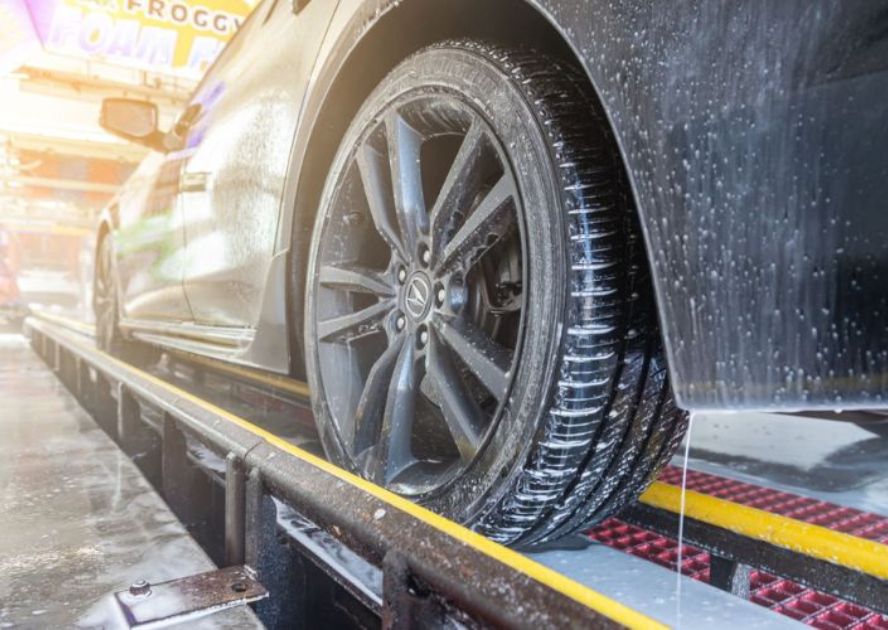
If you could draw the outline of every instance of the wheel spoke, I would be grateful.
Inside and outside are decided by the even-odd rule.
[[[509,373],[513,352],[497,344],[483,332],[466,322],[452,320],[449,322],[441,321],[438,326],[442,339],[477,377],[489,392],[499,401],[503,401],[509,382]]]
[[[378,483],[388,484],[401,472],[415,462],[411,446],[412,429],[419,383],[421,379],[416,360],[414,339],[407,337],[401,347],[388,390],[383,420],[381,443],[376,464],[376,478]]]
[[[439,396],[445,421],[464,462],[468,463],[474,458],[480,448],[484,433],[486,416],[478,406],[472,394],[467,391],[461,375],[454,365],[449,352],[438,339],[438,334],[432,333],[427,358],[427,375],[434,383]]]
[[[393,214],[390,210],[392,201],[386,176],[385,158],[366,141],[358,150],[356,159],[371,217],[379,234],[391,249],[399,254],[402,260],[409,260],[408,254],[402,243],[397,229],[393,226],[390,218]]]
[[[470,266],[472,261],[478,257],[478,251],[488,249],[505,234],[509,226],[510,217],[508,211],[513,207],[517,192],[514,181],[510,174],[504,174],[488,192],[480,203],[468,217],[462,226],[444,248],[439,265],[445,267],[453,263],[458,258],[463,259]]]
[[[415,251],[419,232],[428,232],[428,219],[425,203],[420,161],[422,142],[422,136],[415,130],[396,112],[391,112],[386,119],[386,132],[387,136],[390,168],[395,208],[404,246],[410,252]]]
[[[440,490],[475,465],[507,404],[517,359],[517,346],[524,324],[521,312],[527,272],[523,254],[524,226],[518,182],[495,131],[471,105],[448,95],[416,94],[395,99],[366,119],[347,146],[350,162],[336,161],[336,186],[319,222],[322,230],[312,262],[317,291],[310,315],[317,339],[308,367],[323,380],[324,401],[330,411],[322,438],[335,437],[350,466],[367,478],[407,496],[422,497]],[[359,370],[354,376],[342,373],[346,365]]]
[[[431,231],[433,242],[433,256],[439,255],[443,244],[439,242],[441,235],[445,234],[456,212],[466,209],[477,189],[471,177],[479,177],[477,166],[482,151],[484,135],[480,124],[473,123],[465,136],[438,195],[430,214],[432,226]]]
[[[377,303],[356,312],[321,321],[318,324],[318,338],[323,341],[329,341],[335,338],[349,340],[378,331],[382,320],[392,309],[394,305],[393,300],[389,299]]]
[[[400,336],[379,357],[370,369],[359,401],[356,410],[352,430],[351,441],[352,453],[356,456],[376,443],[380,433],[382,416],[385,408],[393,372],[404,342],[404,337]]]
[[[382,297],[394,297],[394,289],[383,278],[381,274],[375,271],[357,266],[350,265],[346,266],[338,265],[323,265],[319,273],[319,281],[321,285],[348,291],[373,294]]]

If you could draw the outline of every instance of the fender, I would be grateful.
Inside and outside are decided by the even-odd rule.
[[[763,6],[723,1],[683,0],[665,5],[629,1],[527,0],[570,47],[601,99],[625,164],[642,223],[674,390],[682,408],[791,410],[875,407],[888,401],[888,253],[888,166],[879,147],[888,146],[888,130],[876,104],[888,100],[885,70],[888,46],[888,3],[824,3],[815,9],[802,0]],[[339,136],[324,123],[349,93],[336,83],[369,36],[402,12],[431,10],[430,0],[341,0],[317,63],[290,158],[292,176],[285,190],[277,248],[304,257],[315,211],[311,186],[324,179],[324,156],[333,152]],[[302,318],[297,315],[290,330],[301,340]],[[421,45],[429,33],[403,33]],[[300,282],[291,285],[291,308],[299,296]],[[360,57],[367,67],[377,60]]]

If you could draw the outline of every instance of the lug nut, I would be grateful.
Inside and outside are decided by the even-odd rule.
[[[403,284],[406,280],[407,276],[406,268],[405,270],[403,267],[399,269],[398,274],[398,281]]]
[[[431,259],[431,254],[429,249],[424,247],[422,253],[421,257],[422,261],[426,266],[430,263]]]
[[[420,343],[423,347],[424,346],[428,343],[429,337],[427,330],[422,330],[419,337]]]
[[[406,321],[404,316],[403,315],[399,315],[396,320],[396,326],[398,330],[403,330],[406,324]]]
[[[438,306],[442,306],[444,303],[446,299],[446,290],[442,288],[440,288],[437,292],[436,298],[437,300]]]

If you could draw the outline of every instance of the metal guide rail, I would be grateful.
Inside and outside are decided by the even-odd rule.
[[[255,425],[139,369],[97,350],[89,340],[48,321],[32,318],[25,324],[34,349],[46,360],[82,405],[139,465],[183,523],[221,567],[245,567],[270,594],[254,605],[259,618],[269,627],[330,624],[393,627],[483,625],[519,627],[662,627],[657,621],[390,492],[349,473]],[[282,513],[290,525],[283,533],[278,525]],[[213,474],[216,487],[206,481],[208,469]]]
[[[153,376],[95,350],[88,325],[43,315],[27,322],[34,345],[111,434],[132,453],[161,452],[146,468],[173,507],[177,500],[187,507],[176,512],[205,546],[216,537],[220,567],[244,562],[259,570],[273,597],[257,606],[264,621],[287,618],[297,606],[289,593],[295,580],[292,567],[276,567],[273,550],[275,512],[292,511],[289,544],[365,610],[389,623],[438,617],[511,625],[571,625],[584,622],[648,627],[656,622],[560,574],[344,471],[273,434]],[[711,552],[710,584],[748,599],[750,568],[764,570],[883,613],[888,612],[888,545],[691,490],[682,494],[679,486],[658,480],[621,519],[675,538],[682,506],[684,510],[683,542]],[[183,443],[196,440],[209,449],[194,465],[217,470],[225,517],[225,528],[193,512],[194,487],[182,482],[195,475],[175,463],[196,450]],[[259,383],[299,398],[308,395],[303,383],[207,359],[179,357],[237,381]],[[139,418],[138,405],[158,409],[152,431]],[[376,578],[354,581],[362,573],[375,572]]]

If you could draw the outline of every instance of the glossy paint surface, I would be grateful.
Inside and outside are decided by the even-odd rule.
[[[888,404],[888,200],[888,123],[884,104],[888,98],[888,3],[882,1],[746,3],[686,1],[668,4],[625,2],[548,2],[541,4],[567,30],[606,106],[626,160],[647,236],[676,394],[681,405],[692,408],[764,408],[882,406]]]
[[[888,101],[888,2],[882,0],[829,1],[813,4],[799,0],[764,5],[686,0],[667,4],[614,1],[532,0],[533,6],[558,30],[582,63],[601,98],[622,153],[642,219],[676,395],[685,408],[827,409],[888,406],[888,157],[888,129],[884,103]],[[188,245],[183,281],[196,319],[203,324],[249,327],[266,340],[285,333],[287,313],[281,272],[270,264],[272,255],[288,251],[294,229],[310,230],[313,217],[291,215],[299,195],[294,176],[313,159],[309,138],[320,115],[338,104],[324,100],[336,72],[369,61],[349,54],[390,14],[433,5],[422,0],[315,0],[294,17],[287,2],[253,32],[249,23],[232,43],[231,62],[216,64],[195,99],[211,103],[185,172],[205,180],[207,190],[185,193],[183,222]],[[279,361],[264,361],[265,349],[230,358],[279,369]]]
[[[178,156],[153,153],[140,165],[119,195],[117,206],[119,217],[119,228],[114,238],[118,275],[120,279],[120,298],[123,315],[128,318],[184,321],[190,319],[191,313],[183,289],[185,241],[180,201],[177,196],[181,162]]]
[[[281,206],[281,196],[288,167],[289,152],[308,78],[335,2],[313,2],[297,17],[288,2],[262,4],[195,94],[192,103],[201,106],[201,116],[188,135],[188,157],[183,170],[183,202],[187,245],[185,276],[185,290],[196,321],[202,324],[249,327],[257,324],[274,247]]]

